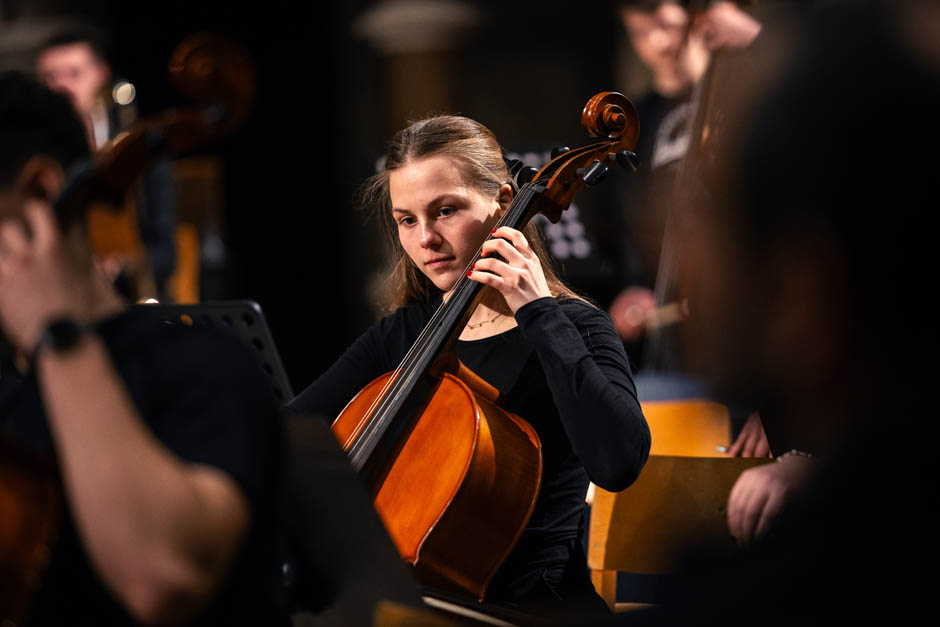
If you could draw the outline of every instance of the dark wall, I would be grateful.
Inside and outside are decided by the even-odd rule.
[[[106,16],[113,39],[113,66],[137,84],[142,115],[189,103],[169,85],[166,68],[171,51],[186,35],[205,30],[224,34],[242,45],[254,60],[258,75],[257,96],[249,122],[232,135],[202,150],[223,157],[230,266],[225,297],[257,300],[265,311],[294,387],[299,388],[324,369],[346,345],[354,327],[359,329],[369,321],[367,311],[356,302],[360,278],[344,257],[355,241],[349,208],[351,184],[343,169],[348,153],[342,137],[343,95],[342,49],[348,44],[334,27],[345,9],[278,0],[249,4],[216,1],[186,2],[171,0],[149,5],[112,1]]]
[[[187,35],[205,29],[226,34],[242,44],[254,58],[259,73],[258,98],[251,119],[241,130],[204,150],[223,156],[231,269],[226,297],[255,299],[265,310],[292,382],[298,390],[325,369],[374,318],[364,287],[380,263],[381,249],[375,231],[353,207],[354,187],[370,174],[389,134],[400,122],[390,116],[387,93],[391,89],[388,60],[367,42],[352,35],[351,22],[370,2],[301,3],[276,0],[249,5],[211,0],[192,2],[173,0],[148,4],[105,1],[100,19],[113,36],[113,66],[137,85],[142,115],[187,102],[170,87],[165,68],[173,47]],[[580,125],[581,107],[594,92],[615,89],[612,57],[619,28],[609,2],[591,3],[591,14],[571,12],[572,3],[555,0],[543,2],[478,2],[485,18],[459,47],[446,53],[450,109],[476,118],[491,127],[510,150],[543,150],[559,144],[575,146],[589,142]]]

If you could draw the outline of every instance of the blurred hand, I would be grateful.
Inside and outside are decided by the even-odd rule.
[[[817,462],[807,457],[795,455],[783,457],[778,461],[749,469],[743,472],[733,486],[729,496],[727,508],[727,520],[730,533],[741,546],[748,545],[763,535],[770,528],[777,517],[792,500],[797,495],[805,489]]]
[[[651,312],[655,310],[655,297],[649,288],[633,286],[625,289],[616,296],[609,307],[609,312],[617,332],[624,341],[634,341],[638,339],[645,333],[647,322]]]
[[[125,255],[114,253],[95,259],[100,269],[108,278],[112,283],[117,280],[121,273],[128,269],[130,265],[130,259]]]
[[[706,48],[711,51],[727,48],[742,48],[748,46],[761,30],[761,24],[731,1],[712,2],[706,11],[697,17],[693,27],[693,34],[700,37]]]
[[[70,259],[50,206],[44,202],[33,200],[27,205],[23,215],[24,221],[12,217],[0,222],[0,322],[8,340],[23,353],[29,354],[34,347],[42,330],[47,323],[58,317],[70,316],[83,321],[90,304],[90,278]]]
[[[750,415],[728,452],[729,456],[736,457],[771,457],[771,451],[758,413],[755,412]]]

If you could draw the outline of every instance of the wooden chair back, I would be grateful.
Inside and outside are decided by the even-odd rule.
[[[589,533],[588,562],[595,588],[612,609],[616,609],[616,572],[663,575],[677,572],[683,554],[690,545],[706,543],[731,550],[735,544],[728,533],[725,510],[731,487],[745,469],[770,461],[766,458],[731,458],[725,453],[731,443],[730,416],[726,406],[712,401],[697,399],[646,401],[641,404],[651,430],[651,456],[636,482],[624,491],[612,493],[593,486]]]
[[[684,553],[689,546],[706,544],[721,549],[733,550],[734,542],[728,533],[726,518],[726,503],[731,487],[744,470],[771,461],[766,458],[705,458],[653,455],[649,459],[638,480],[626,490],[615,494],[596,487],[590,520],[588,562],[595,588],[613,610],[616,602],[616,575],[618,571],[645,574],[670,574],[678,571]]]
[[[731,426],[728,408],[724,404],[702,399],[679,399],[671,400],[644,401],[640,404],[651,430],[651,455],[689,456],[694,457],[726,457],[726,450],[731,446]]]

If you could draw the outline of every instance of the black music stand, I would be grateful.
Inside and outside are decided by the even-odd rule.
[[[390,624],[493,626],[501,627],[534,626],[545,622],[513,609],[417,584],[412,570],[400,557],[380,518],[360,477],[356,474],[330,429],[330,423],[325,417],[298,414],[288,409],[284,414],[288,445],[287,456],[287,502],[286,528],[290,570],[292,574],[291,594],[294,604],[292,616],[293,627],[340,627],[375,624],[376,613],[385,601],[418,611],[403,623]]]
[[[351,625],[371,625],[379,602],[389,601],[415,608],[423,607],[411,570],[400,557],[376,511],[365,487],[330,430],[330,422],[324,417],[298,414],[287,409],[283,415],[287,438],[286,464],[287,478],[286,495],[288,506],[285,517],[293,626],[337,627]]]
[[[272,384],[272,393],[281,406],[293,398],[293,391],[282,363],[269,327],[259,303],[249,300],[233,300],[231,301],[214,301],[190,304],[176,304],[146,303],[134,305],[134,308],[155,315],[165,323],[201,327],[212,325],[230,332],[247,345],[257,354],[261,365]]]

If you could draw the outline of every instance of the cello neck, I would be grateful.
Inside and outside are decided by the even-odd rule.
[[[378,473],[386,457],[394,453],[398,442],[409,428],[409,417],[417,414],[427,396],[427,391],[445,371],[454,369],[455,365],[451,357],[458,338],[482,296],[481,284],[468,278],[464,273],[453,288],[450,298],[439,306],[398,367],[391,383],[376,405],[368,422],[348,451],[350,462],[355,470],[369,477]],[[495,227],[508,226],[517,229],[523,228],[531,218],[540,194],[545,188],[542,183],[534,182],[525,185],[516,196]],[[471,261],[471,265],[480,259],[482,244]]]
[[[480,300],[482,285],[463,274],[453,288],[450,298],[439,307],[372,406],[344,445],[353,468],[366,476],[366,482],[374,488],[388,466],[385,462],[393,457],[402,444],[415,419],[423,409],[441,376],[456,365],[453,349],[459,336]],[[617,163],[627,168],[639,134],[638,116],[632,103],[620,93],[602,91],[590,99],[582,111],[581,124],[590,135],[601,141],[559,154],[541,168],[530,182],[524,184],[496,225],[522,229],[536,213],[542,213],[552,222],[557,223],[579,189],[585,184],[593,185],[603,179],[610,164]],[[469,265],[480,259],[482,242]]]

